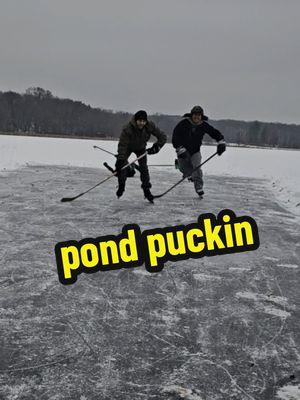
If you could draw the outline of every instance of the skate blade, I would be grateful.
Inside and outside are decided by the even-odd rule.
[[[145,197],[146,200],[151,203],[154,204],[153,198],[152,200]]]

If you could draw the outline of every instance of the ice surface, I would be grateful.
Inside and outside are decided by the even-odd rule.
[[[275,202],[264,180],[238,177],[217,172],[205,177],[206,195],[201,202],[196,196],[192,184],[185,182],[172,193],[154,205],[144,200],[138,176],[129,180],[124,196],[119,201],[115,195],[117,179],[110,179],[106,184],[71,203],[60,203],[61,196],[76,194],[100,181],[107,173],[105,169],[75,167],[76,163],[100,165],[107,155],[92,149],[93,141],[62,141],[55,139],[52,144],[33,152],[33,141],[22,138],[19,149],[14,145],[15,161],[50,164],[46,166],[30,166],[10,173],[2,172],[0,182],[1,220],[0,323],[0,399],[113,399],[117,400],[158,399],[270,400],[288,382],[292,374],[297,377],[299,360],[299,268],[287,267],[299,263],[299,227],[290,213]],[[229,206],[239,215],[252,215],[259,227],[261,246],[257,251],[169,262],[159,274],[149,274],[144,267],[79,275],[77,284],[66,287],[59,283],[55,263],[54,247],[57,242],[119,233],[125,223],[137,223],[142,230],[192,222],[203,212],[215,213]],[[181,175],[174,168],[153,168],[150,174],[154,192],[164,190]],[[13,159],[6,148],[2,153],[2,161]],[[49,139],[38,139],[39,147]],[[102,142],[107,146],[117,146],[112,142]],[[50,163],[70,165],[61,168]],[[215,158],[215,164],[221,163],[222,158]]]

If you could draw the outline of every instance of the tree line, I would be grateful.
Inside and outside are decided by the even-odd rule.
[[[133,115],[125,112],[117,112],[100,108],[94,108],[79,101],[55,97],[50,91],[39,87],[30,87],[22,94],[11,91],[0,92],[0,132],[5,133],[47,135],[61,135],[73,137],[118,138],[123,127]],[[275,123],[268,123],[256,121],[251,122],[232,120],[211,120],[212,124],[224,134],[227,142],[247,145],[295,148],[300,149],[300,125]],[[170,141],[174,127],[182,117],[169,115],[156,114],[149,116],[160,128],[166,132]],[[209,143],[210,138],[206,135],[206,139]]]

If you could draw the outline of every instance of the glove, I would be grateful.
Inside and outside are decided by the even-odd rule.
[[[182,158],[183,159],[187,157],[188,153],[186,149],[186,147],[185,149],[182,145],[180,148],[179,146],[176,150],[177,156],[178,158]]]
[[[154,143],[152,147],[146,150],[149,155],[152,155],[158,153],[160,149],[160,146],[156,143],[158,142]]]
[[[120,174],[122,167],[126,165],[126,160],[121,159],[117,159],[115,164],[115,168],[118,176]]]
[[[226,147],[226,142],[224,140],[220,140],[222,141],[217,142],[217,154],[220,156],[224,151],[225,153]]]
[[[130,166],[126,168],[127,173],[127,177],[131,177],[130,178],[134,176],[136,172],[134,166],[135,165],[130,165]]]

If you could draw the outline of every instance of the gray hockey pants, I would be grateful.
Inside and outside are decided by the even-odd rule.
[[[192,174],[192,170],[196,167],[201,164],[201,159],[202,159],[200,151],[191,155],[187,152],[184,158],[178,157],[179,168],[182,172],[185,177],[192,175],[192,179],[194,184],[195,190],[198,191],[203,189],[203,174],[201,168],[196,169]]]

